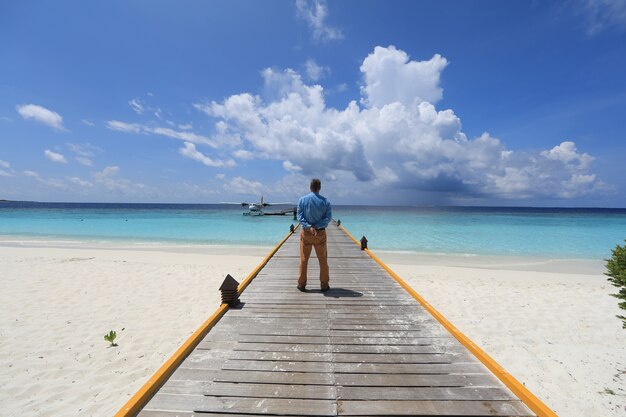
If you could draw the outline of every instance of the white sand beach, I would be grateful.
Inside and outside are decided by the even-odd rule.
[[[0,362],[0,408],[6,416],[112,416],[219,305],[219,285],[228,272],[240,281],[263,259],[269,248],[254,248],[183,246],[124,246],[77,242],[0,240]],[[619,313],[616,299],[608,295],[615,291],[602,274],[602,262],[533,260],[476,257],[470,258],[379,252],[379,256],[462,331],[562,417],[623,416],[626,408],[626,332],[614,315]],[[116,330],[119,347],[108,347],[102,336],[110,330]]]

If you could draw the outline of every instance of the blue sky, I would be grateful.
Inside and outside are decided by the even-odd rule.
[[[566,2],[506,1],[454,2],[436,1],[213,1],[21,2],[2,2],[0,8],[0,198],[39,201],[170,202],[204,203],[247,200],[263,195],[269,200],[293,200],[306,191],[313,175],[323,180],[323,192],[335,202],[345,204],[596,206],[626,207],[626,169],[626,3],[618,0],[583,0]]]

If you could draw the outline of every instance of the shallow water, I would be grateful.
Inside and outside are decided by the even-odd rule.
[[[612,248],[626,240],[626,209],[566,209],[437,207],[431,208],[399,207],[335,206],[332,214],[356,237],[366,236],[372,249],[465,255],[533,256],[567,258],[600,259],[608,257]],[[291,215],[252,217],[243,215],[240,207],[225,205],[33,203],[12,202],[0,204],[0,235],[23,238],[74,239],[97,241],[115,241],[227,245],[273,245],[281,239],[295,222]],[[278,210],[284,207],[269,207],[268,210]]]

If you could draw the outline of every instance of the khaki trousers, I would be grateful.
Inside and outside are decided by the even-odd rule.
[[[325,230],[318,231],[316,236],[303,230],[300,234],[300,260],[298,286],[305,286],[307,282],[307,275],[308,261],[311,253],[312,247],[314,248],[320,265],[320,284],[323,289],[329,286],[329,269],[327,259],[327,236]]]

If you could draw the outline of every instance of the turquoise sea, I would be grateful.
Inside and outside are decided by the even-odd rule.
[[[334,206],[333,214],[356,238],[366,235],[371,249],[446,254],[528,256],[567,258],[600,259],[610,256],[611,249],[626,240],[626,209],[493,208],[477,207],[396,207]],[[241,208],[227,205],[139,204],[34,203],[27,202],[0,202],[0,235],[13,238],[80,239],[94,241],[147,242],[175,244],[248,245],[272,246],[284,236],[294,221],[292,215],[255,217],[243,216]]]

